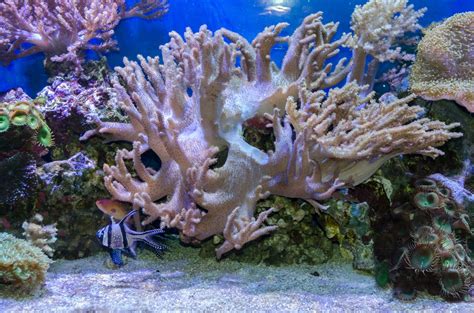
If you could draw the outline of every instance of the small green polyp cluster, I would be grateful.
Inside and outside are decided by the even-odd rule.
[[[413,198],[414,210],[406,210],[404,220],[410,223],[404,227],[411,230],[410,234],[409,245],[405,247],[402,261],[397,263],[392,270],[397,270],[399,279],[394,282],[396,290],[407,289],[401,287],[407,285],[406,281],[411,281],[413,291],[423,289],[418,275],[423,274],[425,280],[437,280],[442,294],[448,297],[458,299],[467,295],[468,286],[474,278],[473,262],[468,255],[463,239],[472,235],[469,223],[469,217],[462,206],[454,201],[451,195],[451,191],[435,181],[430,179],[424,179],[418,181],[415,185],[417,191]]]
[[[45,121],[43,114],[38,110],[37,106],[42,100],[39,98],[32,101],[22,101],[11,103],[0,103],[0,133],[8,131],[11,125],[16,126],[26,126],[35,131],[38,143],[46,147],[51,147],[53,144],[53,136],[51,130]]]

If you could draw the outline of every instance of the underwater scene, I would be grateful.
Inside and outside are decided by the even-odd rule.
[[[0,0],[0,313],[7,312],[474,312],[474,1],[468,0],[37,0]]]

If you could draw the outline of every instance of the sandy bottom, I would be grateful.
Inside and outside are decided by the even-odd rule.
[[[449,312],[474,312],[474,303],[447,303],[438,298],[420,296],[413,302],[405,303],[392,298],[391,292],[377,287],[372,277],[353,271],[351,265],[333,263],[316,266],[299,265],[280,267],[245,264],[225,260],[220,262],[199,258],[195,249],[177,247],[160,259],[148,252],[142,252],[137,260],[130,260],[128,264],[119,270],[109,270],[104,265],[107,254],[74,261],[57,261],[51,266],[43,292],[36,297],[20,300],[0,298],[0,312],[116,312],[120,311],[161,312],[294,312],[390,312],[396,311]],[[312,275],[316,270],[319,276]]]

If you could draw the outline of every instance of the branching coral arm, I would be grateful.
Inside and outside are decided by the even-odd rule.
[[[228,217],[226,225],[223,233],[225,241],[220,247],[216,249],[216,256],[218,260],[226,253],[233,249],[241,249],[244,244],[248,242],[270,233],[278,228],[277,226],[262,226],[267,218],[275,209],[271,208],[259,214],[258,218],[256,219],[252,217],[250,220],[244,218],[240,218],[238,215],[240,207],[236,207]]]

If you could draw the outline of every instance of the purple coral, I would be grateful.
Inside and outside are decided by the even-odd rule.
[[[0,5],[0,61],[8,64],[13,60],[26,56],[42,52],[46,55],[47,61],[62,62],[70,62],[78,69],[83,61],[82,51],[91,50],[98,52],[106,52],[115,48],[117,43],[113,39],[114,29],[122,19],[137,17],[149,19],[158,18],[167,12],[168,8],[167,0],[142,0],[130,8],[126,7],[125,0],[5,0]]]

